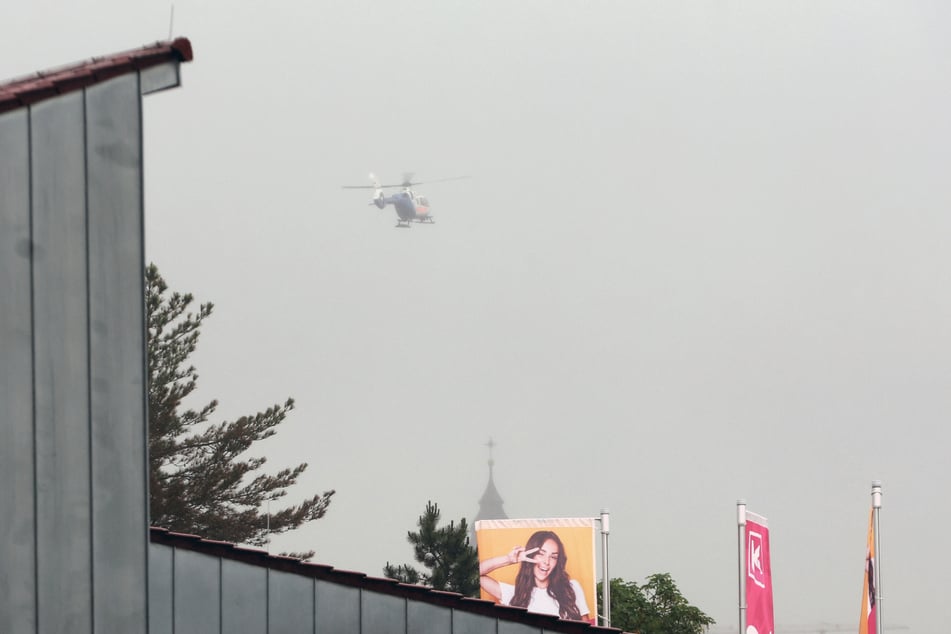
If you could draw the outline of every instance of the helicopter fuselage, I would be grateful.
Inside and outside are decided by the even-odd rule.
[[[432,218],[429,215],[429,204],[426,198],[417,194],[408,188],[400,192],[391,196],[384,196],[380,195],[375,198],[374,202],[380,209],[384,208],[387,204],[393,205],[401,222],[408,223],[412,221],[421,222],[432,222]]]

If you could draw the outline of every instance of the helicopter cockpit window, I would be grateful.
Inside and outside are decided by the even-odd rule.
[[[421,205],[428,206],[429,204],[428,199],[424,196],[419,196],[419,201]]]

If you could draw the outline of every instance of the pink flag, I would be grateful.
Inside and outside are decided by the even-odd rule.
[[[774,629],[771,571],[769,551],[769,533],[766,519],[753,513],[747,513],[746,530],[746,567],[747,577],[746,581],[747,625],[746,634],[772,634]]]

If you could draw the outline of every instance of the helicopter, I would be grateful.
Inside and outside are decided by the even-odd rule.
[[[403,181],[399,184],[381,184],[371,172],[370,179],[373,185],[357,185],[343,186],[344,189],[374,189],[373,197],[369,204],[374,205],[383,210],[387,204],[394,205],[398,218],[396,228],[410,228],[412,222],[423,224],[434,224],[434,219],[430,214],[430,204],[428,198],[411,189],[417,185],[462,179],[467,177],[463,176],[420,182],[412,181],[414,174],[410,173],[404,174]],[[385,196],[383,189],[399,188],[401,191],[390,196]]]

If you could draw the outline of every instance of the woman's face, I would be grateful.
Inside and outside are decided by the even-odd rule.
[[[560,554],[557,543],[551,539],[547,539],[541,546],[534,556],[535,563],[534,568],[534,576],[537,587],[547,588],[550,574],[555,568],[559,558]]]

